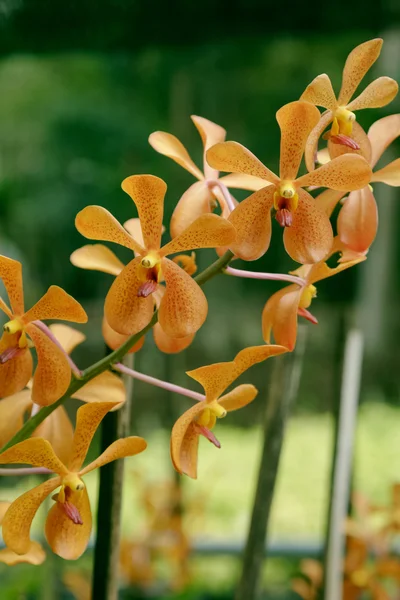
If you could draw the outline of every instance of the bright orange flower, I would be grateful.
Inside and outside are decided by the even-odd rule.
[[[95,402],[78,408],[76,427],[68,461],[65,465],[57,456],[49,442],[41,438],[31,438],[20,443],[0,454],[0,464],[20,463],[47,468],[58,475],[25,493],[14,501],[6,512],[3,523],[3,535],[6,545],[17,554],[25,554],[31,546],[30,533],[31,523],[39,507],[48,495],[61,486],[60,490],[53,497],[55,503],[48,513],[45,528],[46,538],[53,552],[66,559],[73,560],[82,555],[88,544],[92,526],[92,518],[88,494],[82,478],[85,474],[113,461],[142,452],[146,447],[146,441],[139,437],[130,437],[115,441],[94,461],[82,468],[92,439],[104,415],[119,404],[110,402]]]
[[[29,349],[34,345],[38,361],[33,380],[32,393],[33,402],[42,406],[51,404],[61,397],[67,390],[71,379],[71,369],[65,355],[35,324],[36,320],[56,319],[83,323],[87,322],[87,316],[81,305],[62,289],[57,286],[51,286],[44,296],[29,310],[25,312],[23,296],[22,263],[0,255],[0,275],[9,297],[10,309],[0,297],[0,308],[10,320],[2,327],[4,331],[0,341],[0,397],[9,396],[23,389],[32,375],[32,357]]]
[[[214,214],[205,214],[197,219],[177,237],[166,245],[160,247],[162,228],[163,209],[166,186],[164,181],[152,175],[139,175],[126,178],[122,184],[122,189],[132,197],[138,210],[144,241],[143,247],[129,234],[107,210],[99,206],[88,206],[76,216],[76,227],[86,238],[114,242],[129,248],[138,254],[122,271],[115,280],[110,289],[105,302],[105,315],[110,326],[118,333],[127,335],[137,333],[150,322],[153,312],[153,301],[150,296],[155,291],[162,276],[166,283],[166,291],[160,303],[159,314],[159,322],[165,333],[171,337],[185,337],[196,332],[205,321],[208,310],[206,297],[196,282],[176,264],[165,256],[198,248],[225,246],[235,240],[235,229],[228,221]]]
[[[300,99],[328,109],[322,115],[320,120],[311,133],[306,145],[305,155],[306,165],[309,171],[314,170],[314,164],[319,138],[328,125],[332,122],[332,126],[327,136],[330,153],[332,158],[354,149],[369,161],[370,157],[369,145],[364,131],[357,123],[354,111],[367,108],[376,108],[384,106],[391,102],[398,92],[398,84],[392,79],[388,77],[381,77],[373,81],[360,95],[350,102],[352,97],[361,81],[379,56],[383,42],[380,37],[366,42],[354,48],[347,58],[343,71],[342,84],[338,99],[337,100],[329,77],[325,74],[320,75],[313,80],[302,95]]]
[[[360,255],[348,262],[339,262],[335,268],[330,267],[323,261],[313,265],[304,265],[292,273],[306,280],[305,286],[292,284],[283,288],[271,296],[264,307],[262,315],[262,328],[264,341],[269,344],[273,333],[274,341],[292,351],[295,347],[297,335],[297,324],[298,316],[302,316],[316,325],[317,320],[308,310],[317,291],[315,283],[332,276],[365,260],[366,256]],[[340,246],[334,243],[331,254],[336,253]]]
[[[73,438],[73,427],[64,406],[60,406],[45,419],[33,433],[31,437],[42,437],[50,442],[55,452],[61,461],[67,461]],[[19,392],[0,401],[0,447],[6,444],[23,426],[25,413],[32,411],[33,403],[31,389],[32,385],[29,381],[28,388]],[[123,403],[126,398],[125,386],[121,378],[109,371],[105,372],[92,379],[76,392],[71,397],[85,402],[108,401]],[[68,355],[72,352],[74,348],[85,340],[84,334],[64,324],[52,324],[50,330]]]
[[[0,549],[0,562],[9,566],[12,566],[17,564],[26,563],[34,565],[39,565],[43,563],[46,557],[45,552],[41,544],[35,541],[31,541],[28,551],[24,554],[17,554],[8,548],[7,547]],[[0,526],[2,523],[6,512],[12,503],[1,501],[0,504]]]
[[[284,243],[287,252],[294,260],[303,264],[311,264],[323,260],[329,252],[333,239],[332,228],[328,217],[316,204],[314,200],[302,187],[307,186],[322,186],[345,191],[359,189],[368,183],[371,175],[370,167],[362,157],[348,154],[337,158],[310,173],[296,178],[308,136],[319,120],[319,112],[314,106],[306,102],[294,102],[284,106],[278,111],[276,116],[281,132],[280,171],[279,177],[262,164],[248,149],[235,142],[219,143],[207,151],[207,159],[211,166],[227,171],[249,174],[263,178],[272,184],[256,192],[239,204],[229,217],[229,221],[236,227],[237,233],[235,243],[230,245],[230,249],[243,260],[255,260],[262,256],[269,247],[271,234],[271,209],[275,207],[277,220],[284,229]]]
[[[204,389],[206,394],[205,400],[199,402],[183,414],[176,422],[172,430],[171,439],[171,456],[175,469],[180,473],[197,479],[197,468],[199,435],[203,436],[219,448],[221,446],[212,431],[217,419],[224,417],[227,413],[240,408],[253,401],[258,392],[254,386],[249,384],[239,385],[230,392],[221,397],[221,395],[232,382],[251,366],[268,358],[287,352],[287,348],[280,346],[265,345],[246,348],[239,352],[233,361],[218,363],[206,366],[187,372],[188,375],[200,383]]]
[[[216,206],[216,200],[220,206],[222,215],[228,218],[230,211],[223,194],[217,185],[211,185],[217,181],[229,188],[235,188],[255,191],[266,185],[262,179],[244,174],[236,175],[229,175],[219,178],[219,172],[208,165],[205,156],[208,149],[214,145],[225,140],[226,132],[222,127],[204,118],[192,115],[191,118],[202,139],[204,150],[204,160],[203,173],[194,163],[182,143],[174,135],[159,131],[152,133],[149,137],[149,142],[156,151],[172,159],[192,174],[198,181],[191,186],[183,195],[179,201],[173,213],[170,224],[171,237],[173,238],[182,233],[195,219],[204,214],[212,212]]]

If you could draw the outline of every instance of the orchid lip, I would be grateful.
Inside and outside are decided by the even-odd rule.
[[[195,428],[198,434],[202,435],[204,437],[218,448],[221,448],[221,445],[219,441],[216,437],[211,430],[204,426],[196,423]]]
[[[137,293],[137,297],[141,297],[146,298],[150,295],[156,291],[158,285],[156,281],[152,280],[148,280],[142,284],[139,288]]]
[[[23,353],[26,348],[21,348],[17,346],[12,346],[14,347],[7,348],[4,352],[0,354],[0,364],[4,364],[9,361]]]

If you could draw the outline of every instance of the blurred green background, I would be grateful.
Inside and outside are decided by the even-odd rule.
[[[200,166],[203,147],[189,116],[194,113],[219,123],[228,131],[227,138],[243,143],[274,171],[278,166],[279,132],[274,115],[281,105],[298,98],[313,77],[326,71],[338,91],[343,64],[352,47],[377,35],[385,39],[383,53],[361,86],[384,74],[400,80],[400,6],[396,0],[340,2],[327,6],[291,2],[280,4],[256,0],[181,2],[111,0],[51,3],[47,0],[0,0],[0,252],[23,262],[27,306],[37,300],[51,283],[61,286],[83,303],[90,317],[85,345],[76,352],[76,360],[82,368],[105,354],[100,328],[104,297],[111,283],[109,275],[76,270],[69,262],[70,253],[86,242],[74,229],[74,215],[88,204],[103,204],[122,222],[136,214],[133,204],[120,188],[121,179],[131,174],[152,173],[165,179],[168,185],[165,226],[178,199],[194,180],[183,169],[151,148],[147,140],[151,131],[170,131],[182,141]],[[284,449],[271,525],[273,539],[318,540],[324,532],[332,442],[331,408],[337,389],[336,355],[341,324],[361,326],[367,339],[355,468],[355,484],[378,502],[387,499],[389,485],[398,478],[399,418],[399,246],[397,233],[399,192],[375,185],[380,214],[380,231],[366,263],[321,284],[312,308],[321,325],[310,326],[299,395]],[[194,539],[242,541],[246,533],[259,453],[259,426],[271,367],[264,364],[245,376],[261,390],[257,402],[218,425],[221,451],[202,443],[199,482],[184,481],[185,499],[204,493],[206,498],[201,526],[188,526]],[[209,301],[209,318],[186,353],[169,358],[158,353],[149,335],[144,348],[135,358],[136,369],[190,387],[185,370],[215,361],[230,360],[243,346],[261,344],[261,311],[268,298],[280,284],[220,277],[204,287]],[[146,454],[130,461],[151,480],[172,478],[168,446],[169,427],[188,405],[186,401],[137,382],[134,395],[133,430],[150,440]],[[62,561],[54,558],[44,567],[1,568],[2,598],[61,598],[59,587],[50,585],[49,572],[56,582]],[[240,567],[237,559],[211,557],[192,560],[194,599],[208,593],[229,595]],[[237,264],[238,268],[282,272],[296,267],[284,253],[279,226],[274,222],[273,243],[264,258],[255,264]],[[140,494],[134,485],[127,485],[124,520],[131,536],[140,529]],[[270,564],[266,578],[270,586],[287,593],[295,566],[277,561]],[[377,118],[399,111],[399,99],[384,109],[357,113],[358,120],[366,129]],[[200,271],[215,258],[213,250],[196,253]],[[10,480],[1,481],[3,500],[18,494]],[[390,146],[391,159],[399,155],[399,141]],[[118,247],[114,249],[123,260],[129,260],[129,252]],[[89,567],[90,553],[77,566]],[[27,482],[19,482],[19,492]]]

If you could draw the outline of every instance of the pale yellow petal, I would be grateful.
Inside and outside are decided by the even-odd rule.
[[[39,426],[32,435],[32,437],[44,438],[44,439],[49,441],[54,451],[58,457],[65,465],[68,461],[73,438],[73,427],[64,406],[60,406],[49,415]]]
[[[86,402],[111,402],[120,404],[124,402],[126,398],[126,390],[122,378],[115,374],[109,371],[105,371],[91,380],[76,392],[72,397]]]
[[[312,185],[322,186],[340,191],[350,191],[362,188],[369,183],[372,173],[370,166],[364,158],[355,154],[345,154],[332,160],[326,164],[303,176],[296,180],[296,186],[301,187]]]
[[[248,384],[244,384],[236,387],[230,392],[219,399],[218,403],[229,412],[237,410],[245,406],[254,400],[258,393],[258,391],[254,385]]]
[[[86,336],[81,332],[67,325],[60,323],[51,324],[49,328],[67,354],[70,355],[75,348],[86,340]]]
[[[31,394],[30,390],[27,389],[5,398],[0,401],[0,447],[3,447],[21,428],[24,422],[24,415],[32,406]]]
[[[157,152],[170,158],[192,174],[195,177],[200,180],[204,178],[203,174],[200,170],[194,163],[190,157],[186,149],[180,141],[174,135],[164,132],[158,131],[153,133],[149,137],[149,143]]]
[[[371,166],[374,167],[381,157],[386,149],[400,134],[400,114],[394,114],[380,119],[373,124],[368,131],[368,137],[370,141],[372,149]]]
[[[213,201],[213,195],[205,181],[198,181],[188,188],[178,202],[171,217],[170,226],[171,237],[174,238],[178,236],[199,217],[203,215],[211,212],[211,204]]]
[[[117,276],[121,272],[124,267],[124,265],[110,249],[101,244],[88,244],[76,250],[71,254],[70,259],[73,265],[82,269],[100,271]]]
[[[271,184],[272,183],[264,179],[250,175],[239,173],[232,173],[219,178],[219,181],[224,185],[229,188],[234,188],[252,191],[256,191]]]
[[[331,80],[327,74],[321,74],[314,79],[307,87],[300,99],[304,101],[309,102],[314,105],[323,107],[330,110],[335,110],[337,103],[334,91],[333,90]]]
[[[313,171],[315,168],[315,164],[317,157],[318,147],[318,143],[320,138],[324,131],[333,120],[333,112],[329,110],[322,114],[319,121],[310,134],[306,142],[304,155],[306,167],[307,167],[308,171]]]
[[[197,129],[202,139],[204,150],[204,174],[206,179],[211,180],[218,178],[218,171],[209,166],[206,160],[206,153],[208,149],[217,143],[224,141],[226,136],[226,130],[217,124],[202,117],[192,115],[191,118]]]
[[[396,159],[381,169],[372,174],[371,182],[382,182],[388,185],[396,187],[400,186],[400,159]]]
[[[236,173],[241,173],[250,175],[264,179],[275,184],[279,183],[279,178],[271,171],[249,150],[237,142],[230,141],[217,144],[208,150],[207,155],[207,160],[210,166],[221,171]]]

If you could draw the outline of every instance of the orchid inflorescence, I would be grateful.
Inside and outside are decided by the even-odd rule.
[[[366,134],[356,120],[355,110],[385,106],[396,96],[397,82],[385,76],[373,81],[355,100],[350,100],[362,79],[379,56],[383,40],[375,38],[353,49],[345,64],[341,91],[336,99],[328,75],[319,75],[306,89],[301,98],[280,108],[276,115],[281,134],[279,175],[270,170],[249,150],[237,142],[225,140],[226,130],[203,117],[191,116],[204,146],[203,170],[194,163],[180,140],[165,131],[152,133],[148,141],[156,151],[172,159],[198,179],[177,202],[170,224],[170,241],[162,243],[166,182],[153,175],[131,175],[122,182],[122,188],[133,201],[139,215],[122,224],[102,206],[85,206],[76,217],[76,228],[85,238],[96,241],[75,250],[70,259],[79,268],[102,271],[114,277],[104,303],[103,336],[112,353],[82,372],[69,355],[85,336],[69,326],[42,322],[56,320],[86,323],[87,316],[82,306],[62,289],[53,285],[29,311],[24,309],[21,264],[12,258],[0,257],[0,275],[8,295],[9,305],[0,298],[0,308],[7,317],[0,343],[0,415],[1,465],[28,464],[33,468],[2,468],[2,475],[44,471],[50,478],[3,507],[2,530],[7,550],[0,559],[11,564],[24,561],[36,564],[45,559],[42,547],[30,539],[30,526],[39,506],[50,493],[55,502],[46,519],[45,534],[52,551],[66,559],[77,559],[86,549],[91,531],[91,510],[83,475],[111,461],[139,453],[147,447],[140,436],[117,440],[96,460],[82,467],[94,434],[107,411],[119,409],[127,399],[119,371],[190,397],[196,402],[176,422],[171,433],[171,456],[175,470],[196,479],[200,436],[220,448],[214,429],[217,420],[253,401],[258,392],[252,384],[241,384],[228,391],[231,384],[254,364],[295,349],[298,316],[318,323],[309,309],[317,291],[315,284],[365,260],[377,230],[377,206],[370,183],[377,182],[400,186],[400,159],[371,172],[387,147],[400,133],[400,114],[379,119]],[[206,320],[209,305],[201,285],[217,274],[290,282],[268,300],[261,315],[264,344],[242,349],[233,360],[200,367],[186,373],[203,387],[205,395],[134,371],[120,363],[127,353],[139,351],[150,328],[159,351],[173,354],[187,349]],[[282,228],[285,251],[300,266],[290,274],[255,273],[228,266],[234,258],[252,262],[263,256],[269,248],[272,230],[271,213]],[[215,248],[219,258],[196,278],[196,250]],[[77,410],[75,432],[62,404],[70,396],[86,403]],[[98,242],[112,242],[132,250],[132,258],[126,265],[106,246]],[[239,203],[229,192],[233,188],[254,192]],[[331,219],[338,202],[342,202],[334,236]],[[307,173],[298,175],[304,155]],[[327,139],[326,148],[317,150],[321,139]],[[327,108],[321,115],[317,106]],[[314,198],[309,191],[318,189]]]

